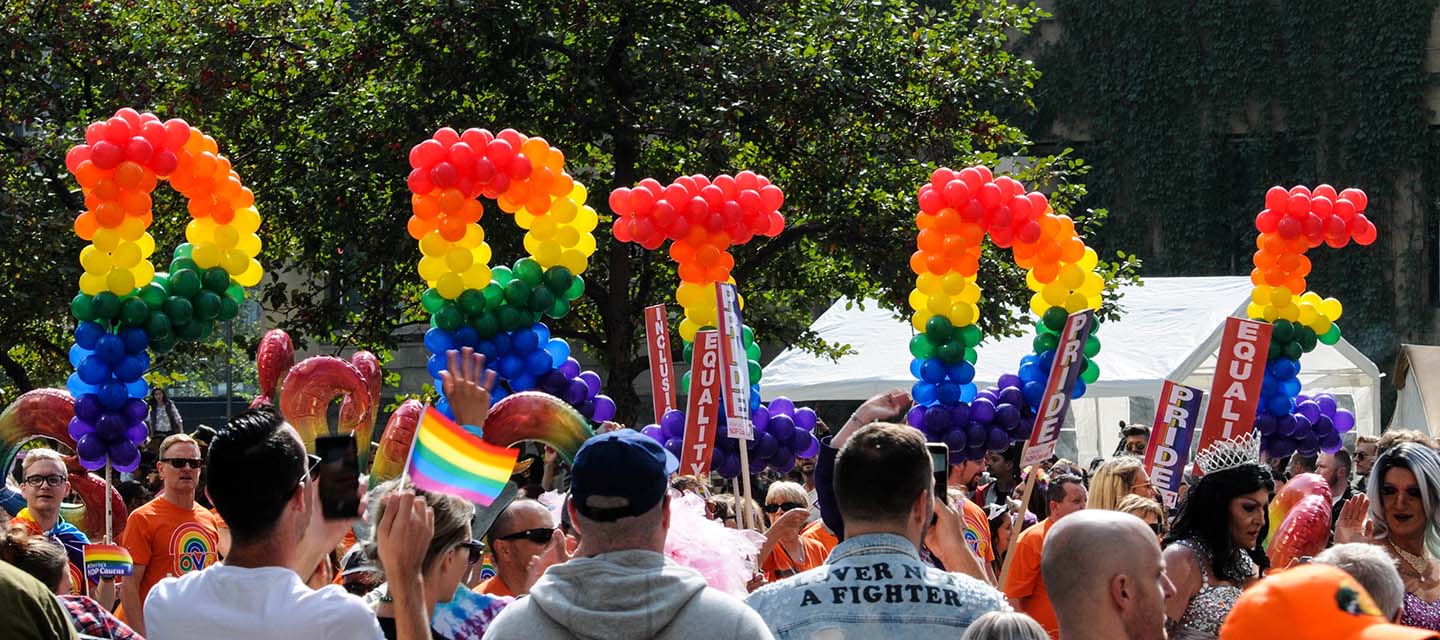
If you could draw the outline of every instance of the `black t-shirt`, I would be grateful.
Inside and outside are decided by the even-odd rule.
[[[395,618],[384,617],[378,617],[377,620],[382,632],[387,640],[398,640],[398,635]],[[432,628],[430,629],[432,640],[450,640],[437,632]]]

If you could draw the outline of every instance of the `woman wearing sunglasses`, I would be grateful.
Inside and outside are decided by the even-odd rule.
[[[758,554],[758,560],[767,582],[773,582],[818,566],[824,562],[826,554],[823,543],[813,538],[800,536],[809,516],[807,492],[802,486],[793,482],[783,481],[774,483],[769,487],[763,509],[768,526],[765,541]]]
[[[1138,517],[1145,522],[1156,535],[1159,541],[1163,546],[1163,541],[1168,529],[1165,510],[1156,500],[1132,494],[1124,497],[1116,510],[1125,513],[1129,513]]]
[[[467,569],[479,561],[482,550],[481,542],[472,539],[471,520],[475,509],[469,502],[448,494],[426,492],[416,488],[415,495],[423,497],[434,514],[434,535],[429,541],[421,567],[427,611],[433,611],[437,604],[451,601]],[[383,497],[398,489],[398,481],[392,480],[379,486],[370,494],[375,498],[368,510],[372,531],[377,531],[384,512]],[[387,593],[380,596],[376,609],[378,620],[386,638],[393,640],[397,637],[395,614],[392,602]],[[377,539],[373,538],[365,543],[365,553],[379,565],[380,552]],[[432,629],[432,638],[442,637]]]

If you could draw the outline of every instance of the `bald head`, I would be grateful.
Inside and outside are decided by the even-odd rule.
[[[1083,625],[1093,630],[1106,629],[1109,634],[1094,637],[1121,637],[1132,639],[1163,638],[1164,601],[1174,590],[1165,574],[1160,548],[1154,534],[1142,520],[1131,514],[1105,510],[1081,510],[1055,524],[1045,539],[1041,565],[1042,575],[1060,625],[1061,637],[1071,637],[1065,630]]]
[[[494,538],[498,538],[529,529],[543,527],[554,527],[553,518],[549,510],[545,505],[534,499],[520,499],[512,502],[495,519],[490,529],[490,535]]]

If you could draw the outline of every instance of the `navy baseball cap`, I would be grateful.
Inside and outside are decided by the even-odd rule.
[[[571,476],[571,497],[579,514],[592,521],[610,522],[620,518],[637,516],[648,512],[663,499],[668,488],[668,478],[679,466],[678,460],[658,442],[646,435],[630,429],[621,429],[591,437],[584,442],[574,458]]]

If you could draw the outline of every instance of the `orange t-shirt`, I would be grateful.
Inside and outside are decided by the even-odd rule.
[[[838,538],[826,528],[821,520],[816,520],[805,527],[799,536],[803,539],[807,538],[818,541],[823,545],[826,558],[838,543]]]
[[[476,592],[493,596],[514,597],[516,596],[503,581],[497,575],[487,579],[477,585]]]
[[[966,543],[977,555],[983,562],[993,562],[995,558],[993,546],[990,535],[989,523],[984,509],[969,499],[962,499],[962,513],[964,524],[964,537]]]
[[[803,560],[790,558],[779,543],[773,547],[769,555],[762,564],[762,569],[768,582],[774,582],[821,565],[825,562],[828,555],[823,543],[815,538],[801,536],[799,539],[805,555]]]
[[[1058,637],[1058,625],[1048,593],[1041,575],[1041,559],[1044,540],[1053,523],[1048,518],[1025,530],[1020,536],[1014,549],[1010,551],[1012,565],[1003,590],[1008,597],[1019,602],[1020,611],[1030,616],[1042,625],[1052,638]]]
[[[165,577],[178,576],[208,567],[218,561],[218,523],[210,511],[196,504],[189,509],[183,509],[162,498],[156,498],[130,513],[120,543],[131,555],[134,565],[146,567],[139,589],[140,600],[143,604],[152,587]]]

